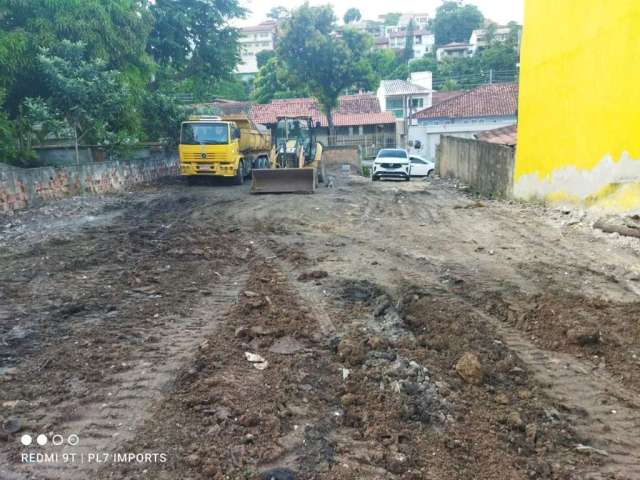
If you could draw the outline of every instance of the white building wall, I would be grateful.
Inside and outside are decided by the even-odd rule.
[[[421,147],[419,150],[409,146],[410,153],[418,155],[435,162],[436,160],[436,150],[442,135],[448,135],[463,138],[473,138],[476,133],[503,127],[515,124],[517,121],[516,116],[499,118],[462,120],[445,124],[431,125],[412,125],[409,127],[408,140],[408,145],[415,145],[416,140],[420,141]]]
[[[255,74],[258,70],[256,54],[264,50],[272,51],[275,47],[275,32],[273,28],[266,28],[262,30],[246,32],[241,32],[239,40],[240,48],[241,60],[236,69],[236,73],[243,74]]]

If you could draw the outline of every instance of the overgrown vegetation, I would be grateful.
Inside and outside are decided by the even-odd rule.
[[[32,165],[35,159],[31,147],[53,138],[88,144],[99,144],[111,150],[143,141],[176,141],[177,126],[184,112],[175,98],[185,93],[196,102],[220,95],[243,98],[248,96],[247,87],[230,75],[239,58],[237,30],[229,26],[229,20],[244,16],[244,11],[236,0],[31,0],[0,0],[0,148],[0,161],[26,166]]]

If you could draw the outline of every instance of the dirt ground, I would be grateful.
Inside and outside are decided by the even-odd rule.
[[[278,479],[640,479],[640,261],[640,241],[597,232],[588,216],[573,212],[475,198],[457,186],[438,179],[372,183],[361,177],[336,175],[335,188],[321,188],[315,195],[250,195],[247,188],[216,182],[191,187],[180,179],[169,179],[112,196],[73,198],[0,219],[0,479]],[[21,444],[24,434],[33,437],[30,446]],[[47,445],[36,442],[38,434],[46,435]]]

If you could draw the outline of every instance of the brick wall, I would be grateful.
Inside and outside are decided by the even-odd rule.
[[[23,169],[0,164],[0,213],[7,213],[17,210],[41,205],[49,201],[71,195],[106,193],[121,190],[133,184],[149,181],[162,177],[178,174],[178,160],[175,154],[155,153],[149,158],[144,160],[103,162],[73,166]]]
[[[355,146],[325,146],[323,150],[323,159],[326,167],[332,170],[345,164],[351,165],[352,169],[356,173],[361,173],[361,158],[360,149]]]

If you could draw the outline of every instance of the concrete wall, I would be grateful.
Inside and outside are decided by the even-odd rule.
[[[74,166],[78,164],[82,164],[114,160],[119,159],[115,156],[112,156],[102,148],[98,147],[84,146],[80,146],[77,159],[74,145],[68,146],[40,146],[34,148],[42,165],[59,167],[64,166]],[[163,152],[165,148],[160,144],[146,144],[132,149],[126,153],[128,160],[138,160],[150,158]]]
[[[513,190],[514,150],[509,147],[473,140],[444,136],[441,141],[438,150],[436,168],[440,176],[457,178],[480,194],[492,197],[508,198],[512,196]]]
[[[613,2],[598,0],[526,0],[521,58],[518,147],[515,172],[514,194],[519,198],[580,205],[604,210],[626,212],[640,209],[640,89],[637,82],[640,77],[640,43],[638,33],[640,22],[640,2],[636,0],[617,0]]]
[[[332,170],[340,167],[345,164],[349,164],[353,173],[361,173],[361,153],[360,148],[352,146],[331,146],[329,147],[324,147],[323,152],[323,159],[325,163],[325,166]]]
[[[41,205],[49,201],[71,195],[90,193],[103,193],[120,190],[132,184],[148,181],[178,173],[178,160],[176,154],[162,153],[143,160],[101,162],[76,166],[48,167],[25,169],[0,164],[0,212],[8,213],[17,210]]]

